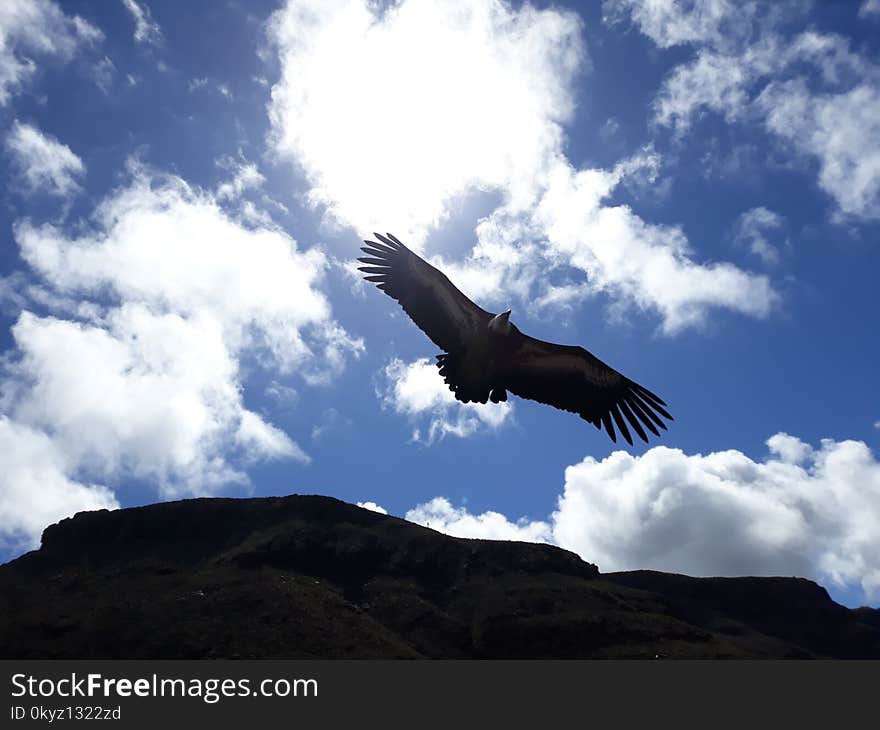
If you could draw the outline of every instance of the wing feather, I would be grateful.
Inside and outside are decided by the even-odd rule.
[[[425,334],[439,347],[448,352],[461,351],[479,327],[484,327],[492,315],[479,307],[454,286],[444,274],[407,248],[394,235],[373,233],[378,241],[364,240],[366,246],[361,248],[369,258],[357,259],[366,265],[357,268],[368,275],[364,279],[376,283],[379,288],[399,302],[406,313]]]
[[[646,442],[648,441],[647,436],[638,418],[629,407],[626,399],[624,398],[618,404],[623,414],[632,426],[641,439]]]
[[[619,431],[627,442],[632,445],[632,439],[629,431],[620,411],[619,404],[617,401],[611,408],[611,413],[617,426]]]
[[[387,256],[390,252],[384,249],[375,248],[367,247],[361,247],[361,250],[371,256],[382,257]],[[377,244],[371,244],[374,246]],[[367,241],[364,242],[367,243]]]
[[[626,397],[624,401],[629,407],[633,413],[641,422],[645,426],[658,437],[661,435],[651,419],[638,403],[634,397],[631,394]]]
[[[641,400],[639,396],[634,393],[630,393],[630,401],[638,406],[642,412],[648,416],[649,420],[654,422],[661,428],[665,430],[667,427],[658,416],[645,401]]]
[[[650,391],[637,384],[634,386],[635,395],[643,405],[647,404],[652,409],[667,419],[671,419],[671,417],[665,409],[665,402]]]
[[[649,441],[644,427],[659,437],[656,425],[664,429],[668,428],[661,418],[674,420],[665,408],[665,402],[649,390],[627,378],[581,347],[562,345],[541,341],[523,334],[515,328],[515,338],[508,362],[502,375],[505,387],[514,394],[578,414],[585,420],[605,430],[614,442],[618,431],[628,443],[632,444],[631,428],[644,442]]]
[[[601,417],[601,420],[606,430],[612,441],[616,443],[616,438],[615,431],[613,425],[609,416],[609,412],[605,412]]]

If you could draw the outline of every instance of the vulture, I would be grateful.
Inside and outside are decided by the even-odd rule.
[[[603,426],[613,443],[617,441],[615,426],[626,441],[632,446],[631,428],[643,441],[648,442],[647,430],[659,437],[659,429],[667,429],[663,419],[672,420],[664,401],[649,390],[624,376],[581,347],[545,342],[522,333],[510,320],[511,310],[496,314],[482,309],[461,292],[443,273],[414,253],[391,234],[374,234],[376,241],[365,240],[362,249],[368,256],[359,259],[365,278],[398,302],[409,317],[444,352],[436,357],[440,375],[460,402],[505,402],[509,393],[574,413],[601,430]]]

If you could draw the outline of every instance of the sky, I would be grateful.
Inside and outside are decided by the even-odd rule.
[[[37,547],[44,527],[81,510],[125,507],[197,496],[330,495],[460,536],[548,542],[573,551],[605,572],[645,568],[696,575],[798,575],[816,580],[844,605],[880,605],[880,407],[876,280],[880,252],[880,1],[643,0],[532,4],[494,0],[167,0],[5,0],[0,5],[0,492],[0,562]],[[665,399],[675,420],[661,438],[629,448],[571,414],[520,399],[482,406],[455,402],[433,365],[437,349],[392,301],[357,275],[358,246],[375,231],[389,231],[445,271],[468,296],[540,339],[580,345]]]

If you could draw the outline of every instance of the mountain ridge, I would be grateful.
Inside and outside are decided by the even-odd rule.
[[[880,609],[848,609],[833,602],[823,587],[802,578],[700,578],[649,571],[605,573],[570,551],[544,544],[454,538],[410,522],[319,495],[291,495],[284,497],[190,499],[111,511],[83,512],[45,528],[40,548],[0,566],[0,658],[880,658]]]

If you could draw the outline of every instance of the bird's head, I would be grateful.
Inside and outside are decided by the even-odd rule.
[[[511,325],[509,319],[512,310],[508,310],[495,316],[490,320],[488,326],[490,331],[497,334],[506,335],[510,333]]]

